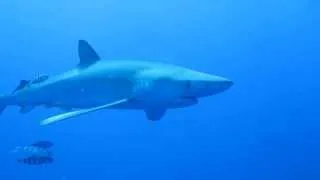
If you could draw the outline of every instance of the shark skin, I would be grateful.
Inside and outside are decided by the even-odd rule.
[[[133,60],[102,60],[87,41],[83,40],[79,40],[78,45],[79,64],[73,69],[55,76],[51,77],[44,75],[32,80],[21,80],[20,84],[11,94],[0,96],[0,113],[8,106],[21,106],[20,112],[25,113],[29,112],[35,107],[41,106],[52,107],[56,107],[69,110],[71,111],[53,116],[41,121],[41,125],[45,125],[60,121],[103,109],[133,109],[145,111],[146,117],[150,120],[154,121],[162,119],[168,109],[184,108],[195,105],[199,102],[199,99],[221,93],[228,89],[233,85],[232,81],[224,77],[213,75],[174,65],[157,62]]]

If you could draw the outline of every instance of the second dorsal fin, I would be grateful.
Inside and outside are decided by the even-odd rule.
[[[85,68],[95,63],[100,60],[100,58],[99,56],[87,41],[83,40],[79,40],[78,43],[78,53],[80,61],[78,65],[79,68]]]

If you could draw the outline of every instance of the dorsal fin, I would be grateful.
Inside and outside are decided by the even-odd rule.
[[[87,41],[83,40],[79,40],[78,43],[78,53],[80,61],[78,65],[81,68],[85,68],[95,63],[100,60],[100,58],[99,56]]]

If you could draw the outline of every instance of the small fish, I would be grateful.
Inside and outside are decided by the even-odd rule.
[[[50,164],[54,162],[53,154],[50,150],[50,149],[53,145],[54,144],[48,141],[38,141],[30,145],[20,147],[16,147],[13,151],[10,151],[15,154],[17,161],[17,162],[29,165],[37,165]]]
[[[45,149],[51,148],[54,144],[52,142],[48,141],[38,141],[30,145],[37,147]]]
[[[20,163],[26,164],[29,165],[37,165],[50,164],[54,162],[54,161],[53,157],[49,156],[31,156],[29,157],[16,160]]]

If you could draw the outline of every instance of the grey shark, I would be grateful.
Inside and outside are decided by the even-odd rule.
[[[102,60],[98,54],[86,40],[78,40],[78,53],[80,61],[74,69],[51,77],[44,75],[38,77],[33,80],[22,80],[18,86],[11,94],[0,96],[0,113],[8,106],[21,106],[20,113],[27,113],[37,106],[56,107],[68,110],[67,111],[41,121],[40,125],[45,125],[100,110],[107,109],[131,109],[142,110],[145,112],[147,119],[154,121],[159,120],[165,115],[168,109],[185,108],[197,104],[199,99],[217,94],[225,91],[233,85],[232,81],[224,77],[213,75],[174,65],[157,62],[133,60]]]

